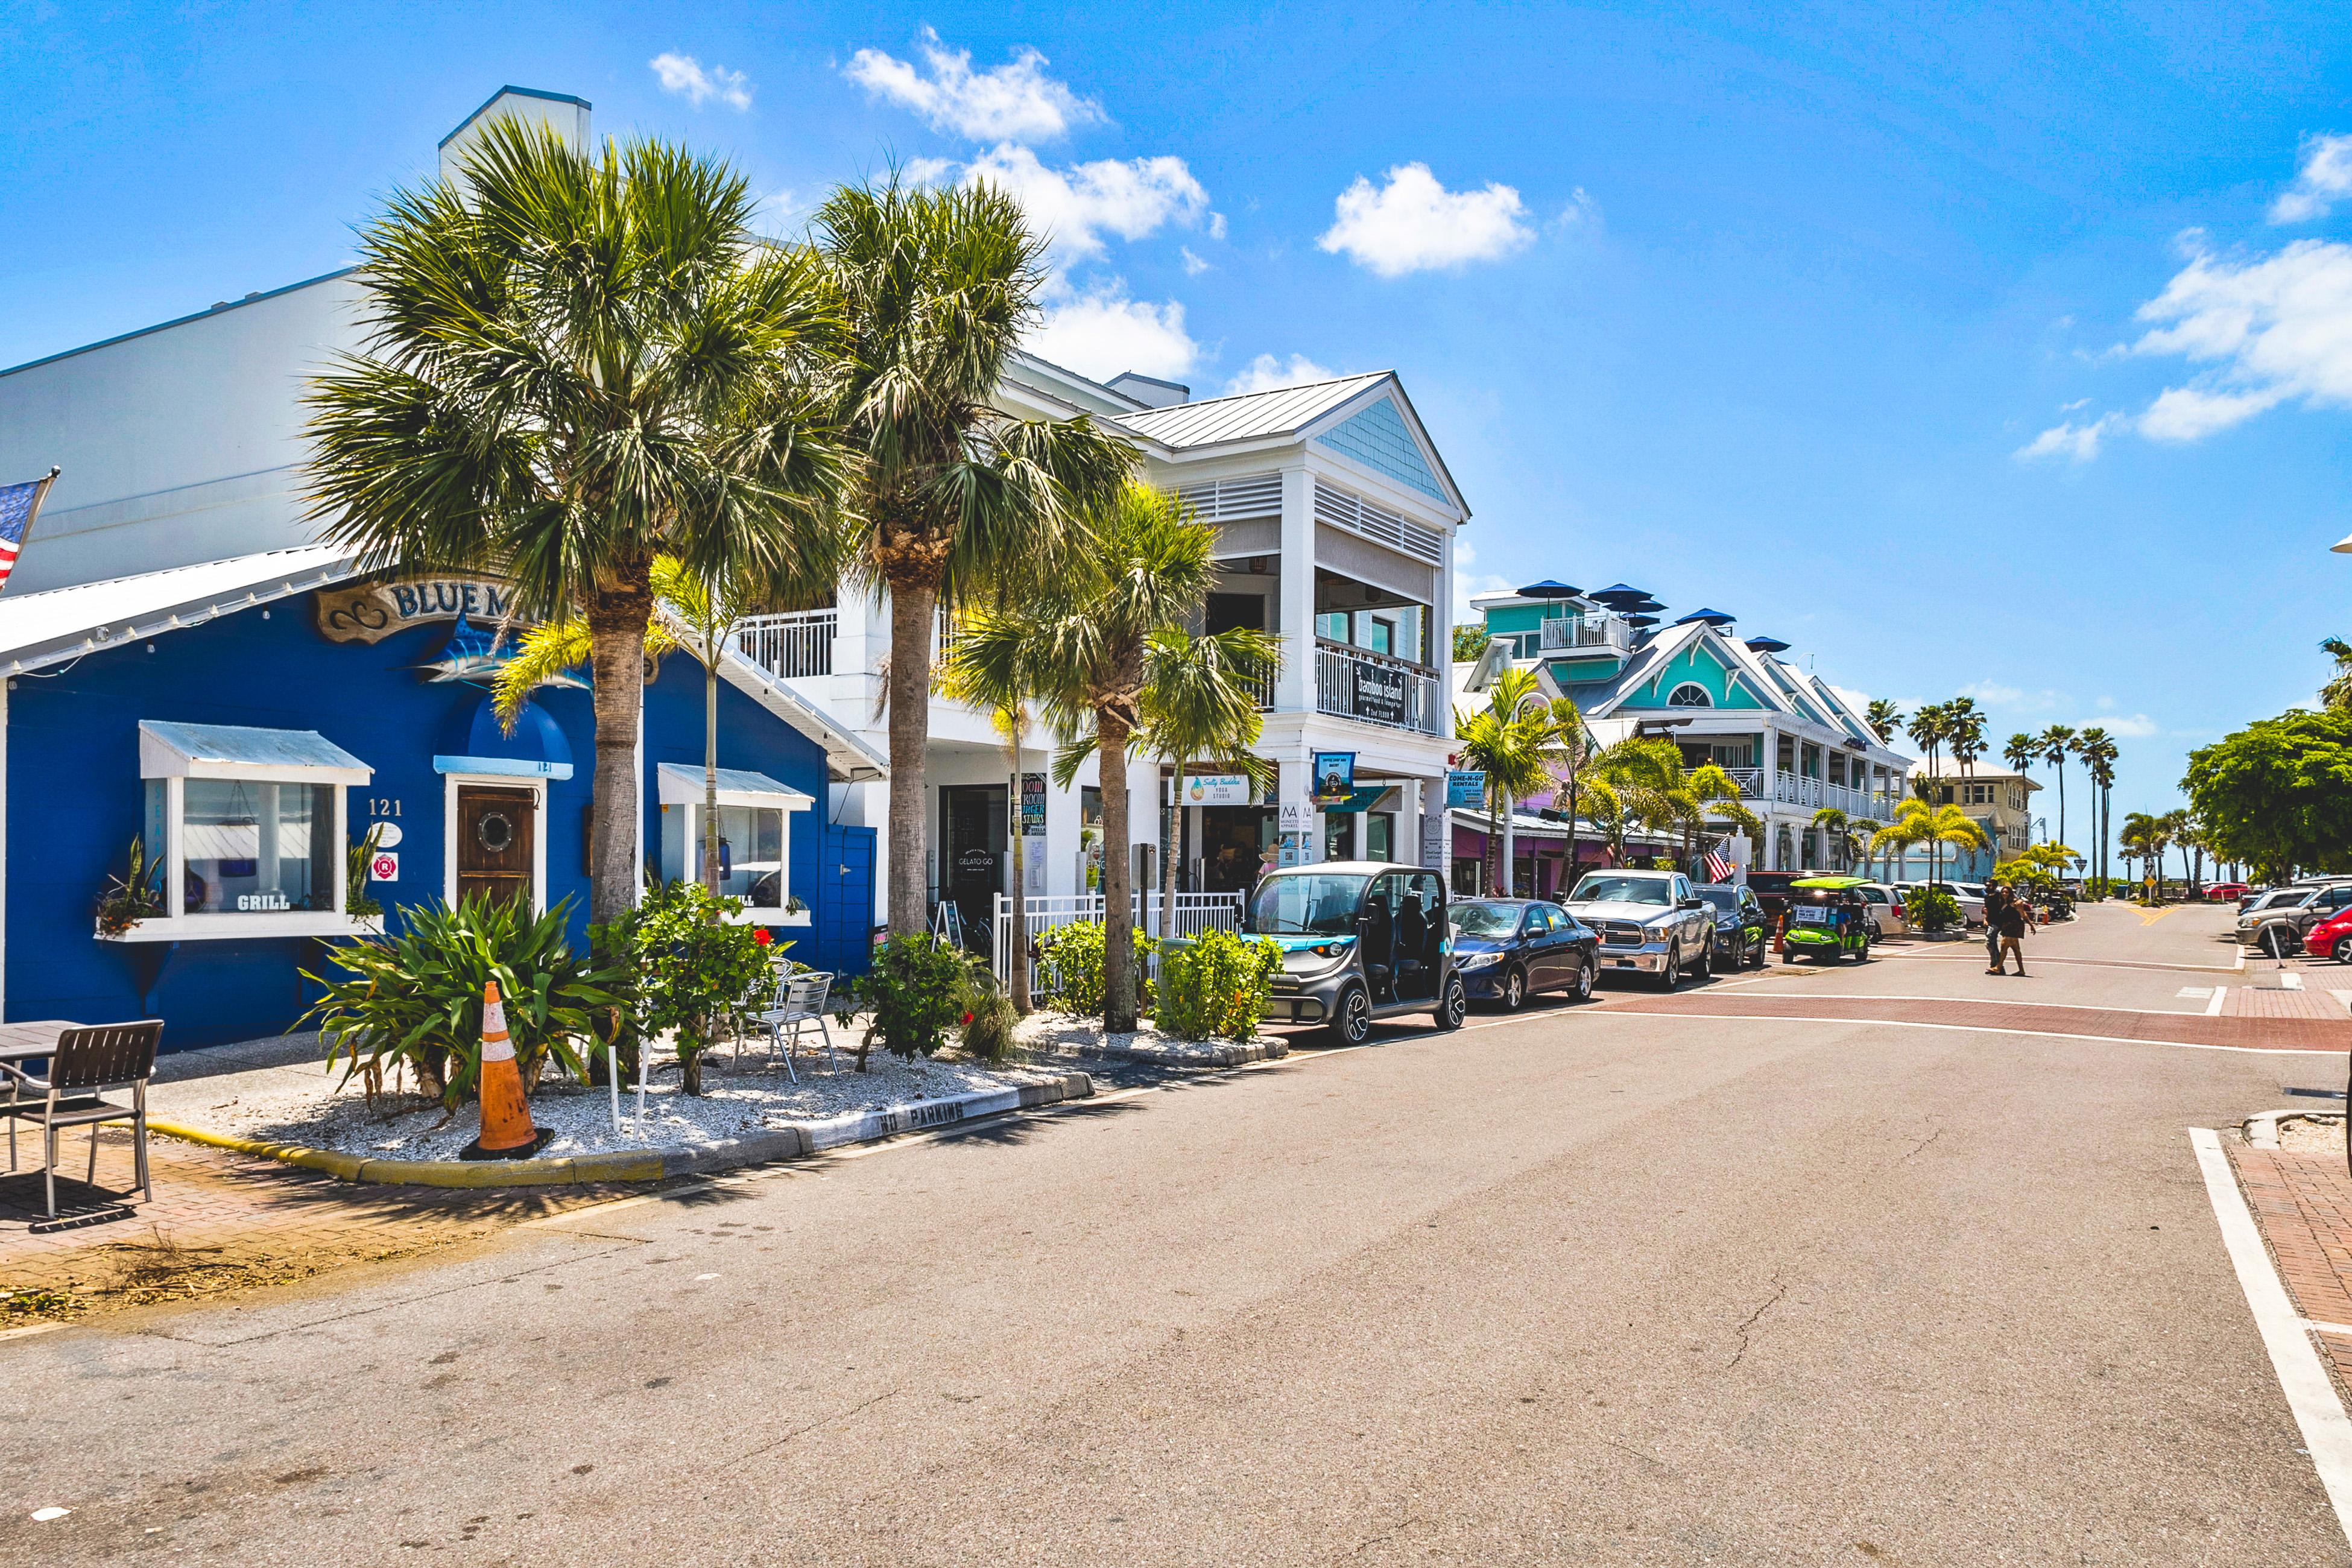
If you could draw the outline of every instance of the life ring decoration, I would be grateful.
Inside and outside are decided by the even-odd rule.
[[[484,850],[495,855],[503,854],[514,845],[516,835],[514,820],[504,811],[492,810],[482,815],[477,821],[476,833],[477,841]]]

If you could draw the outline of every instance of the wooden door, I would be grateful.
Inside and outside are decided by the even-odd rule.
[[[457,792],[457,890],[459,900],[477,895],[520,902],[528,910],[532,902],[537,796],[530,790],[460,785]]]

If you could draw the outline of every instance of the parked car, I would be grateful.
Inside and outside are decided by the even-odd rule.
[[[2269,894],[2241,913],[2236,925],[2241,944],[2285,953],[2304,945],[2306,935],[2326,919],[2352,906],[2352,882],[2329,882],[2315,885],[2285,887]]]
[[[1893,884],[1899,897],[1906,900],[1911,891],[1919,888],[1931,886],[1943,891],[1953,898],[1959,910],[1965,926],[1982,926],[1985,920],[1984,900],[1981,887],[1972,898],[1961,885],[1946,882],[1905,881]]]
[[[1803,958],[1825,961],[1851,956],[1866,963],[1875,929],[1858,879],[1846,877],[1819,877],[1800,881],[1790,889],[1789,925],[1783,935],[1783,963],[1793,963]]]
[[[2348,908],[2319,921],[2304,937],[2305,953],[2316,958],[2332,959],[2339,963],[2352,963],[2352,941],[2345,940],[2352,935],[2352,908]]]
[[[2204,893],[2207,900],[2217,902],[2243,899],[2250,889],[2248,884],[2242,882],[2221,882],[2208,886]]]
[[[1906,934],[1908,929],[1903,910],[1901,895],[1889,886],[1877,883],[1864,883],[1858,889],[1868,907],[1875,935],[1878,939]]]
[[[1744,882],[1757,898],[1767,917],[1768,927],[1777,926],[1786,913],[1787,891],[1793,883],[1816,873],[1801,870],[1789,871],[1750,871]]]
[[[1558,904],[1543,900],[1478,899],[1455,902],[1447,910],[1454,941],[1453,959],[1472,1003],[1496,1002],[1505,1011],[1517,1011],[1529,995],[1547,991],[1566,991],[1579,1002],[1591,996],[1600,966],[1598,934]]]
[[[1685,971],[1703,981],[1713,974],[1714,925],[1712,908],[1697,896],[1687,876],[1673,871],[1616,869],[1586,873],[1565,901],[1567,909],[1598,933],[1603,971],[1647,973],[1669,992],[1677,987]]]
[[[1694,889],[1714,910],[1715,931],[1714,964],[1726,968],[1759,967],[1765,963],[1769,942],[1770,929],[1761,903],[1750,888],[1733,884],[1704,884]]]
[[[1454,966],[1445,889],[1435,872],[1388,862],[1346,861],[1269,871],[1259,882],[1246,907],[1246,931],[1271,939],[1284,951],[1283,969],[1273,977],[1268,1019],[1325,1024],[1343,1045],[1361,1044],[1376,1018],[1428,1011],[1441,1030],[1459,1029],[1467,1013],[1467,986]]]

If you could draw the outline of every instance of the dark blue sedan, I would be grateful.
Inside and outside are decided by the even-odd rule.
[[[1564,990],[1580,1002],[1591,996],[1598,971],[1598,935],[1559,905],[1538,900],[1485,899],[1454,902],[1446,910],[1454,940],[1454,963],[1472,1001],[1496,1003],[1505,1010],[1517,1010],[1531,994]]]

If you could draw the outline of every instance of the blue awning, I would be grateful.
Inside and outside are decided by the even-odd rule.
[[[560,779],[572,778],[574,769],[571,746],[558,723],[541,709],[526,701],[510,733],[505,731],[495,710],[495,697],[486,694],[478,700],[459,702],[445,725],[432,762],[436,773]]]

